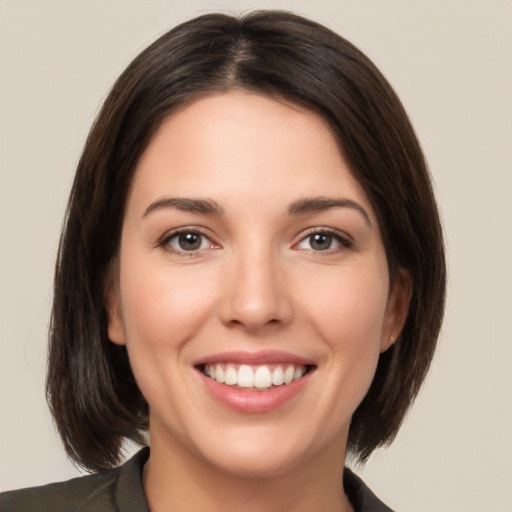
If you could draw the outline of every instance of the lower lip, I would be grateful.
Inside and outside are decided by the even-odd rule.
[[[284,384],[280,386],[266,391],[238,389],[219,383],[200,372],[202,379],[207,390],[211,396],[223,405],[235,411],[248,414],[259,414],[269,412],[278,409],[293,400],[303,389],[309,380],[312,372],[308,372],[302,377],[288,384]]]

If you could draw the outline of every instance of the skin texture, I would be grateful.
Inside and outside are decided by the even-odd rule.
[[[390,283],[386,257],[374,212],[362,187],[352,175],[326,123],[320,117],[297,106],[255,94],[235,91],[202,97],[171,115],[160,127],[141,158],[127,202],[115,283],[108,292],[109,336],[114,343],[127,345],[135,378],[150,407],[151,453],[143,479],[151,510],[350,511],[341,483],[350,418],[371,384],[380,352],[387,349],[402,327],[410,294],[410,281],[405,270],[397,281]],[[240,351],[251,354],[271,350],[283,351],[311,362],[312,369],[299,393],[279,408],[254,415],[226,407],[209,394],[196,363],[221,352]],[[290,214],[290,205],[310,197],[349,199],[353,204]],[[217,213],[184,210],[161,202],[171,198],[208,200],[218,208]],[[201,233],[199,249],[184,250],[174,230]],[[310,235],[327,230],[336,232],[331,239],[318,249]]]

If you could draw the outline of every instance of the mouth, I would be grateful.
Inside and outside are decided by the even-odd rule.
[[[300,396],[318,367],[313,362],[286,352],[270,351],[263,351],[258,353],[238,352],[228,352],[207,357],[193,364],[208,394],[223,406],[240,413],[248,414],[267,413],[280,408],[293,401]]]
[[[198,366],[198,369],[207,377],[221,384],[237,389],[256,391],[268,391],[279,387],[288,385],[300,379],[308,373],[314,370],[315,366],[311,365],[294,364],[290,363],[254,365],[223,362],[204,364]]]

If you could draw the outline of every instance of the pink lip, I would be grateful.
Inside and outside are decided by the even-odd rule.
[[[295,365],[312,366],[314,362],[284,351],[273,351],[246,352],[244,351],[236,351],[217,353],[203,358],[195,362],[193,366],[208,364],[213,364],[227,362],[238,364],[258,365],[286,363]]]
[[[224,384],[219,383],[203,374],[198,372],[207,390],[211,396],[223,405],[235,411],[244,413],[255,414],[269,412],[278,408],[289,402],[298,395],[310,379],[311,373],[307,373],[301,378],[289,384],[285,384],[266,391],[252,391],[234,388]]]
[[[224,406],[234,411],[249,414],[259,414],[269,412],[281,407],[297,397],[310,380],[313,372],[308,372],[302,377],[288,384],[284,384],[265,391],[248,390],[235,388],[218,382],[203,374],[199,367],[197,372],[210,396]],[[264,351],[259,353],[236,352],[219,353],[200,360],[195,366],[225,362],[254,365],[286,363],[305,366],[312,365],[311,361],[285,352],[271,351]]]

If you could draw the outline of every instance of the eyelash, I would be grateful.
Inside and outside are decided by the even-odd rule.
[[[335,230],[331,229],[323,228],[310,228],[306,233],[294,247],[295,247],[302,243],[310,238],[315,235],[321,235],[331,237],[335,241],[341,245],[335,248],[330,248],[322,250],[304,249],[317,254],[324,255],[328,255],[344,251],[353,247],[353,242],[347,235],[343,235],[339,232]]]
[[[210,248],[214,248],[215,244],[208,235],[205,234],[202,230],[195,227],[183,227],[166,234],[158,240],[156,245],[165,251],[174,254],[191,257],[197,256],[202,249],[189,250],[189,251],[182,249],[174,249],[169,243],[174,239],[182,235],[197,235],[204,240],[205,239],[210,242]]]
[[[205,238],[210,244],[210,248],[216,248],[215,243],[202,230],[195,227],[183,227],[166,234],[158,240],[156,245],[167,252],[174,254],[191,257],[197,256],[203,249],[193,249],[188,251],[184,249],[175,249],[169,244],[172,240],[182,235],[197,235],[203,239],[201,245]],[[344,251],[353,247],[353,243],[348,236],[344,236],[335,230],[323,228],[310,228],[293,247],[296,247],[313,236],[320,235],[330,237],[341,246],[338,247],[325,249],[324,250],[304,249],[313,253],[322,255],[328,255]]]

